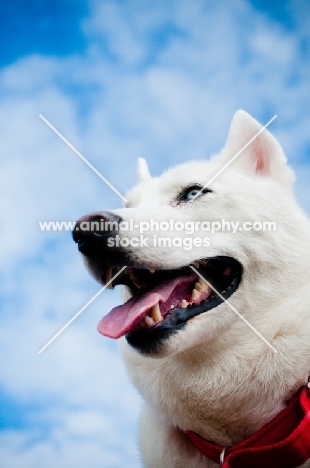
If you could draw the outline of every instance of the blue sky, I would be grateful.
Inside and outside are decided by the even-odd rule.
[[[202,159],[219,150],[224,144],[233,112],[242,107],[263,123],[278,114],[270,129],[280,141],[297,176],[296,193],[303,207],[310,213],[309,189],[310,165],[310,63],[309,2],[301,0],[278,2],[235,0],[224,2],[210,0],[163,0],[148,2],[143,0],[77,1],[13,1],[0,3],[2,53],[0,58],[1,188],[0,220],[3,247],[0,252],[1,350],[0,395],[1,411],[0,450],[1,466],[19,468],[84,467],[133,468],[139,466],[135,437],[140,400],[129,382],[118,352],[117,343],[99,336],[96,330],[97,321],[119,300],[118,292],[106,291],[39,357],[37,352],[100,288],[86,272],[69,233],[41,233],[37,223],[43,220],[73,220],[90,211],[119,207],[122,201],[37,117],[41,113],[123,193],[136,182],[136,157],[147,157],[153,174],[159,174],[168,167],[188,159]]]

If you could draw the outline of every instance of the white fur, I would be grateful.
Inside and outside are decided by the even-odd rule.
[[[137,170],[138,174],[138,178],[140,182],[150,179],[151,177],[146,160],[143,158],[138,158]]]
[[[242,110],[234,115],[227,142],[223,150],[208,161],[186,163],[169,170],[159,178],[148,178],[143,162],[140,166],[143,181],[128,194],[129,208],[115,211],[125,219],[133,218],[137,221],[153,218],[159,220],[217,220],[246,221],[271,220],[277,223],[277,232],[218,232],[210,236],[211,247],[188,250],[181,249],[135,248],[130,253],[140,264],[152,268],[176,268],[190,263],[197,259],[221,255],[233,256],[243,264],[244,272],[241,284],[228,301],[280,352],[276,354],[224,303],[206,313],[198,316],[188,322],[186,327],[168,340],[160,356],[146,357],[138,353],[122,339],[122,350],[131,380],[146,402],[141,421],[140,444],[143,466],[147,468],[209,468],[217,466],[199,454],[184,436],[182,430],[192,430],[222,446],[238,443],[250,435],[278,413],[285,406],[285,402],[300,386],[304,385],[310,372],[310,255],[309,251],[310,223],[295,201],[292,189],[294,177],[292,170],[287,167],[285,157],[279,143],[266,129],[208,187],[213,191],[183,205],[177,205],[171,202],[184,186],[196,183],[206,184],[262,126]],[[137,236],[137,232],[123,232],[124,236]],[[207,235],[199,232],[193,235]],[[177,235],[173,232],[164,235]]]

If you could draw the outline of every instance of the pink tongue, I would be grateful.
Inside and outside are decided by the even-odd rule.
[[[160,302],[160,308],[162,313],[167,312],[174,300],[174,305],[181,302],[182,298],[182,291],[188,293],[189,286],[195,281],[196,276],[181,276],[156,286],[151,290],[142,294],[138,294],[130,299],[125,304],[113,308],[100,322],[98,326],[98,331],[104,335],[113,338],[119,338],[132,330],[141,320],[153,306]]]

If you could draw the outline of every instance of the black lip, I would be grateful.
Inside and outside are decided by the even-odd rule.
[[[189,319],[213,309],[222,303],[223,299],[214,293],[206,302],[184,309],[180,307],[174,309],[166,316],[164,321],[151,328],[136,329],[126,335],[126,339],[129,344],[143,354],[158,354],[164,345],[166,340],[186,326],[186,324]],[[214,283],[211,276],[201,272],[202,275],[220,292],[224,299],[228,299],[238,288],[242,278],[242,265],[236,260],[230,257],[219,256],[210,260],[223,261],[232,267],[234,272],[234,278],[224,291],[221,291],[218,285]],[[189,272],[192,274],[193,272],[190,268]]]

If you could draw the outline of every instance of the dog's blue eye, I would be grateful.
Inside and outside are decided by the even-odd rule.
[[[186,188],[181,196],[181,200],[184,201],[189,201],[197,197],[198,193],[200,197],[205,191],[203,188],[203,187],[196,185]]]
[[[206,193],[211,192],[211,190],[202,186],[198,185],[193,185],[183,190],[180,194],[178,198],[180,202],[186,202],[191,200],[197,198]]]
[[[190,189],[185,193],[184,198],[186,200],[190,200],[196,197],[198,193],[199,193],[201,189]]]

